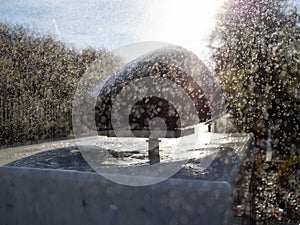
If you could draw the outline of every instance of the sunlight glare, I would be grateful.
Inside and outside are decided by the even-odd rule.
[[[153,0],[148,3],[145,16],[141,22],[141,29],[140,35],[143,40],[151,40],[168,42],[174,44],[178,44],[188,48],[199,48],[207,38],[211,29],[213,28],[215,20],[214,18],[218,10],[221,6],[224,0],[212,0],[208,1],[198,0],[167,0],[161,1],[157,0]]]

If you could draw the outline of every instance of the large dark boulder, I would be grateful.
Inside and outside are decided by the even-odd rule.
[[[164,122],[167,131],[174,131],[203,122],[209,121],[212,117],[211,109],[222,94],[211,90],[218,89],[217,84],[208,70],[198,57],[191,52],[179,47],[173,46],[156,50],[145,55],[127,64],[110,76],[102,87],[99,94],[95,108],[95,116],[96,126],[99,134],[111,136],[115,135],[113,131],[116,127],[111,126],[113,119],[122,120],[122,117],[129,117],[129,126],[134,135],[147,137],[150,135],[149,130],[150,121],[159,116]],[[119,110],[112,119],[112,114],[113,105],[116,104],[117,98],[122,95],[125,100],[120,104],[126,104],[126,101],[133,103],[128,116],[121,107],[114,107]],[[133,82],[139,82],[146,93],[150,93],[149,96],[146,95],[139,98],[133,88],[137,85]],[[132,85],[129,90],[124,91],[125,86]],[[169,99],[176,99],[173,102]],[[194,106],[195,111],[191,110]]]

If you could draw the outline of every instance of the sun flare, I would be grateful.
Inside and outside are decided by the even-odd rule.
[[[214,16],[218,8],[219,4],[222,0],[204,1],[195,0],[183,1],[176,1],[168,0],[165,4],[166,12],[164,13],[163,20],[164,30],[163,28],[162,36],[169,39],[178,40],[183,40],[203,38],[209,31],[213,25],[214,21]]]
[[[145,8],[147,12],[144,18],[141,19],[140,36],[143,40],[150,40],[161,41],[181,45],[191,50],[195,49],[196,51],[205,41],[210,31],[213,28],[215,20],[215,16],[218,10],[221,6],[224,0],[212,0],[208,1],[200,0],[166,0],[162,1],[156,0],[151,0]]]

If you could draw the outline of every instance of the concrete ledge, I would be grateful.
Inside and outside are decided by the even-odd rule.
[[[232,207],[231,188],[229,184],[225,182],[203,181],[183,179],[171,179],[155,185],[142,187],[135,187],[120,185],[107,180],[96,173],[72,171],[31,169],[26,168],[0,167],[0,224],[7,225],[58,225],[62,224],[73,225],[110,225],[139,225],[143,224],[147,225],[189,224],[231,224],[231,211]]]

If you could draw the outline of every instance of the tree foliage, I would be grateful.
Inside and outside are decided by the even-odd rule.
[[[101,61],[105,61],[107,65],[114,62],[115,58],[105,50],[98,51],[92,48],[88,48],[80,51],[55,40],[50,36],[43,36],[33,33],[25,28],[20,26],[11,26],[0,22],[0,133],[0,145],[17,143],[22,141],[69,135],[71,128],[71,120],[72,100],[78,83],[81,77],[89,65],[97,59]]]
[[[228,0],[218,16],[218,23],[211,37],[211,46],[214,51],[213,58],[215,65],[215,72],[224,90],[227,100],[233,111],[236,123],[241,131],[253,132],[257,139],[261,138],[265,139],[271,135],[274,146],[282,152],[287,152],[299,145],[300,113],[299,103],[300,99],[300,31],[297,22],[297,9],[283,0]]]

